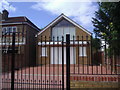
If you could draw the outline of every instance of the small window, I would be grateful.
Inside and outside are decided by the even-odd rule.
[[[86,51],[86,47],[79,47],[79,56],[87,56]]]
[[[17,32],[17,28],[15,27],[13,27],[12,30],[13,32]]]
[[[8,35],[14,33],[12,32],[17,32],[17,27],[15,26],[11,27],[3,27],[2,30],[3,35],[6,34]]]
[[[6,27],[3,27],[2,30],[3,35],[6,34]]]
[[[8,27],[7,29],[7,33],[11,33],[12,31],[12,27]]]
[[[42,54],[40,55],[44,56],[47,56],[47,48],[46,47],[42,47]]]

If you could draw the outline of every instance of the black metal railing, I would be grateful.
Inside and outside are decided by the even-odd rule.
[[[81,77],[79,78],[80,82],[82,80],[81,76],[85,77],[88,76],[99,77],[100,75],[103,77],[115,76],[120,74],[119,70],[120,68],[120,56],[109,56],[110,51],[108,51],[109,47],[109,45],[105,43],[101,44],[100,47],[102,48],[97,48],[93,45],[98,44],[93,42],[92,36],[72,36],[73,38],[74,39],[70,40],[71,35],[66,35],[66,38],[62,36],[63,37],[56,37],[38,36],[36,39],[36,45],[32,44],[32,38],[28,37],[30,38],[25,37],[23,33],[13,33],[11,34],[4,35],[1,37],[2,55],[2,70],[3,68],[2,77],[2,87],[8,89],[14,90],[15,89],[60,89],[64,90],[64,88],[68,88],[66,89],[69,90],[70,88],[71,77],[75,79],[76,78]],[[32,53],[33,51],[36,51],[36,52],[36,54]],[[31,57],[36,55],[36,58]],[[34,47],[36,47],[36,49],[37,50],[33,50],[35,49]],[[89,79],[84,79],[87,80]]]

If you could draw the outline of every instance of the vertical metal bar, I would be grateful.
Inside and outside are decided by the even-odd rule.
[[[7,50],[7,46],[6,48],[7,45],[6,46],[7,43],[6,36],[7,36],[6,32],[3,36],[3,47],[4,45],[3,49],[3,53],[5,53],[4,55],[3,68],[4,78],[3,76],[3,81],[4,85],[3,83],[3,88],[5,88],[5,74],[6,68],[5,67],[6,57],[7,53],[6,55],[7,51],[6,53]],[[12,64],[12,63],[11,62],[11,64]]]
[[[120,72],[119,68],[120,60],[119,62],[120,56],[120,54],[118,54],[117,59],[117,76]],[[119,52],[117,53],[120,53],[120,49],[116,50]]]
[[[114,66],[115,70],[115,74],[117,74],[117,65],[116,67],[117,63],[117,55],[115,54],[115,50],[114,53],[114,58],[115,56],[114,63],[115,61]]]
[[[50,55],[51,57],[50,50],[51,50],[50,47],[50,43],[51,37],[49,37],[49,90],[50,90],[50,68],[51,70],[50,63],[51,60],[50,57],[51,59]]]
[[[92,75],[93,73],[93,55],[92,51],[93,53],[92,48],[92,35],[91,38],[91,45],[90,43],[91,47],[91,58],[92,70]]]
[[[75,57],[76,57],[75,51],[76,53],[75,48],[77,47],[74,46],[75,44],[75,38],[74,40],[75,36],[73,36],[73,57],[74,65],[73,67],[75,68],[73,68],[74,72],[73,73],[75,74],[75,69],[76,61],[75,63],[76,59]]]
[[[18,54],[18,63],[16,60],[15,65],[15,66],[17,69],[20,68],[21,65],[21,74],[20,72],[21,76],[21,90],[23,85],[22,84],[22,57],[20,57],[20,54]],[[18,52],[16,53],[19,53],[19,50],[20,44],[19,46],[20,42],[20,32],[18,32],[17,39],[18,37],[17,41],[18,47]],[[18,69],[17,71],[17,90],[18,88],[18,84],[19,80],[18,82],[19,76]],[[20,67],[19,65],[20,63]],[[20,62],[20,60],[21,60],[21,61]]]
[[[96,68],[96,74],[98,74],[98,70],[99,58],[100,58],[98,53],[99,53],[97,49],[95,58],[96,60],[95,64]],[[99,57],[97,60],[96,57]]]
[[[90,38],[89,36],[88,44],[89,52],[88,50],[89,55],[88,59],[89,57],[88,64],[88,74],[90,74],[90,59],[91,61],[90,56],[91,58],[90,54],[91,56],[90,52],[91,54],[90,47],[91,49],[90,45],[91,41],[90,43]]]
[[[64,90],[64,37],[62,35],[62,90]]]
[[[53,35],[53,89],[54,87],[55,82],[54,84],[55,81],[55,37]]]
[[[8,56],[6,58],[7,63],[8,67],[7,65],[7,71],[6,71],[8,76],[7,77],[6,82],[8,82],[7,87],[8,89],[9,87],[9,81],[8,83],[9,77],[9,68],[10,64],[9,66],[10,61],[9,63],[10,59],[10,54],[8,54]],[[9,37],[8,36],[9,40],[10,41],[10,33],[8,33]],[[11,42],[7,42],[8,43],[9,43],[8,45],[10,48],[10,44]]]
[[[75,75],[75,48],[74,43],[75,45],[74,40],[74,34],[73,37],[73,59],[74,63],[73,68],[73,72]]]
[[[4,66],[4,62],[3,59],[4,61],[3,56],[4,58],[3,54],[4,56],[3,52],[4,44],[2,43],[4,43],[3,39],[4,41],[3,31],[2,33],[1,44],[2,48],[1,46],[2,52],[1,50],[2,54],[2,66],[3,64]],[[4,73],[3,66],[2,67],[1,73],[3,73],[2,82],[2,87],[0,88],[3,88],[4,84],[3,85],[4,79]]]
[[[33,89],[35,89],[35,83],[34,72],[35,71],[34,68],[34,64],[32,65],[33,69],[32,67],[33,71]],[[31,44],[32,44],[30,41],[30,47],[31,45],[30,50],[32,48]],[[32,34],[33,34],[33,33],[32,32]],[[34,46],[33,45],[33,47],[34,47]],[[30,53],[31,53],[31,52],[30,51]]]
[[[8,53],[8,57],[5,59],[8,59],[8,60],[6,60],[8,65],[7,68],[7,76],[8,74],[6,82],[8,82],[9,77],[9,63],[10,59],[9,61],[10,58],[9,58],[10,56]],[[9,40],[10,41],[10,34],[10,32],[9,34],[9,38],[8,36]],[[7,87],[9,87],[9,83],[7,85]],[[10,42],[9,43],[8,41],[9,44],[7,45],[10,45],[10,43]]]
[[[86,56],[87,60],[87,73],[85,74],[89,74],[89,64],[88,66],[89,62],[89,58],[88,53],[89,55],[88,51],[89,47],[88,40],[88,36],[86,36],[86,48],[87,52],[86,50],[87,54],[87,58]]]
[[[70,35],[68,33],[66,36],[66,89],[69,90],[70,90]]]
[[[12,57],[11,64],[12,62],[11,69],[11,90],[14,90],[14,75],[15,71],[14,73],[15,64],[14,66],[15,62],[15,33],[13,33],[12,40]]]
[[[37,71],[37,78],[36,82],[37,88],[35,89],[39,88],[38,81],[39,83],[38,73],[39,75],[38,71],[39,65],[37,60],[36,64],[37,68],[36,67]],[[36,42],[35,42],[37,49],[38,47],[38,45],[39,41],[37,37],[35,37]],[[37,59],[38,61],[38,56]],[[35,53],[37,54],[39,53]],[[35,47],[35,49],[36,49],[36,48]],[[38,50],[39,50],[39,49],[38,48]],[[36,55],[36,56],[37,56],[38,55]]]
[[[116,74],[118,74],[118,70],[119,60],[119,54],[116,56]],[[119,49],[116,51],[119,53]]]
[[[13,53],[16,53],[15,58],[15,63],[14,64],[15,68],[14,66],[15,73],[16,77],[15,75],[15,80],[16,82],[14,86],[16,87],[13,87],[18,89],[18,84],[20,75],[19,77],[18,74],[19,76],[18,71],[19,66],[20,66],[22,65],[19,63],[20,58],[19,60],[19,58],[18,51],[16,50],[18,50],[16,46],[20,47],[19,46],[19,34],[18,34],[19,33],[13,32],[16,33],[16,35],[15,40],[16,38],[15,42],[16,44],[15,48],[15,52]],[[18,61],[16,61],[16,60],[16,55],[18,59]],[[20,64],[20,65],[19,65],[19,64]]]
[[[41,37],[41,48],[40,46],[41,50],[41,54],[40,52],[41,56],[41,90],[42,88],[42,81],[43,83],[42,78],[42,65],[43,67],[42,62],[42,35]]]
[[[24,47],[24,51],[23,54],[24,54],[23,60],[25,61],[25,80],[26,80],[26,82],[28,83],[28,78],[26,78],[26,73],[27,73],[26,67],[27,68],[27,61],[26,58],[27,58],[26,51],[27,51],[26,45],[23,46]],[[25,42],[25,36],[24,35],[25,35],[25,31],[24,32],[22,32],[22,37],[24,38],[22,39],[22,43],[24,43]],[[25,87],[28,87],[28,85],[24,85]],[[24,26],[23,26],[23,30],[24,30]],[[27,80],[26,79],[27,79]],[[26,89],[26,88],[25,88]]]
[[[28,58],[28,62],[29,66],[28,64],[29,70],[29,76],[28,74],[29,78],[29,85],[28,83],[30,89],[32,85],[31,84],[32,81],[30,77],[31,77],[30,74],[31,74],[30,61],[30,38],[29,36],[28,43],[28,55],[27,53]],[[29,34],[28,30],[27,32],[27,36]]]
[[[83,39],[83,35],[82,38],[82,57],[83,69],[83,75],[84,73],[84,47],[85,49],[84,45],[83,41],[84,43]]]
[[[113,59],[111,55],[112,50],[111,49],[111,45],[110,47],[110,53],[109,51],[110,55],[110,58],[109,56],[110,61],[111,73],[112,75],[112,71],[113,69],[112,70],[113,64],[112,66],[113,62],[112,63]]]
[[[2,37],[1,37],[1,47],[0,47],[2,51],[1,52],[2,55],[3,55],[3,32],[2,32]],[[3,61],[2,61],[2,64],[1,64],[2,69],[1,69],[1,73],[5,73],[3,72],[3,66],[2,65],[4,65]],[[2,84],[1,84],[1,88],[0,89],[2,89],[3,88],[3,77],[1,77],[2,80],[1,81]],[[3,60],[3,56],[2,56],[2,60]],[[4,76],[4,74],[3,75]]]
[[[79,73],[80,68],[79,70],[80,67],[79,64],[80,64],[79,55],[79,36],[77,36],[78,40],[78,75]]]
[[[46,90],[46,47],[47,49],[46,42],[46,35],[45,38],[45,90]]]
[[[25,45],[21,46],[24,47],[20,49],[25,51],[23,52],[20,51],[21,55],[23,53],[22,61],[23,60],[24,61],[24,65],[22,66],[25,68],[24,72],[25,76],[24,76],[26,84],[27,82],[28,84],[28,80],[26,80],[26,65],[27,67],[26,62],[26,46]],[[22,38],[21,43],[24,43],[25,38],[24,35],[25,33],[24,28],[24,24],[22,28],[23,30],[23,32],[21,32],[21,36]],[[25,84],[22,86],[26,88],[24,89],[26,90],[27,85]]]
[[[57,36],[57,42],[58,48],[57,46],[57,51],[58,63],[58,84],[57,82],[55,82],[59,85],[59,40],[59,36]],[[58,85],[58,90],[59,88],[59,87]]]
[[[105,41],[105,49],[104,47],[105,51],[105,62],[106,66],[105,64],[106,68],[106,72],[107,70],[107,62],[106,58],[107,60],[106,55],[106,38]],[[106,73],[107,75],[107,72]]]

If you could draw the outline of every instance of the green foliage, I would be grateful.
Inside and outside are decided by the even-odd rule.
[[[96,38],[93,38],[92,41],[92,45],[93,49],[92,47],[93,51],[94,52],[98,52],[96,51],[100,50],[101,46],[101,42],[100,39]]]
[[[113,54],[120,55],[120,2],[101,2],[103,3],[98,3],[99,5],[99,10],[95,12],[95,18],[93,18],[93,21],[92,21],[95,28],[94,27],[94,32],[96,36],[106,40],[109,46],[109,49],[115,53]]]

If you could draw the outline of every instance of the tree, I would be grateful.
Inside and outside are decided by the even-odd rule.
[[[101,43],[100,39],[97,38],[93,38],[92,41],[92,45],[93,49],[92,47],[93,53],[94,53],[98,52],[101,48]]]
[[[116,55],[120,55],[120,8],[119,10],[120,6],[120,2],[101,2],[103,3],[98,3],[99,7],[98,11],[95,12],[95,18],[94,16],[92,23],[93,21],[94,28],[95,26],[94,31],[96,36],[102,39],[105,39],[109,46],[109,48],[112,53],[113,56],[113,54]]]

